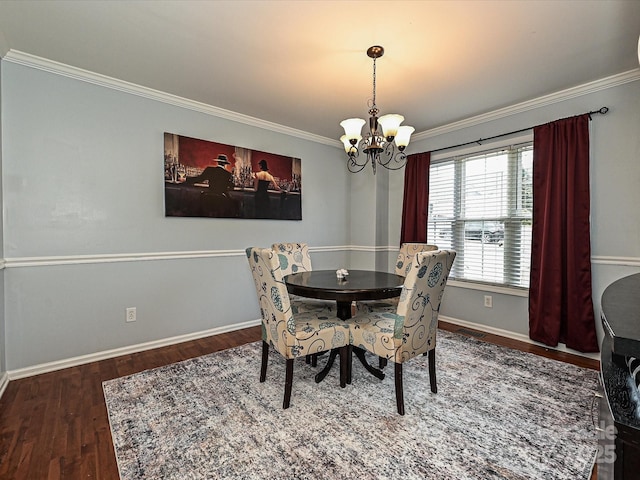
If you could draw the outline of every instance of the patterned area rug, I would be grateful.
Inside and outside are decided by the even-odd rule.
[[[259,383],[260,342],[220,352],[105,382],[103,386],[121,478],[125,480],[142,479],[444,479],[588,479],[596,455],[597,441],[592,416],[592,399],[597,387],[597,372],[490,344],[471,338],[442,331],[438,333],[437,362],[438,394],[430,393],[426,357],[415,358],[404,364],[406,416],[397,415],[392,364],[385,368],[387,375],[383,382],[373,377],[354,359],[352,384],[341,390],[336,365],[324,381],[317,385],[312,378],[325,361],[323,356],[315,369],[300,359],[295,362],[291,408],[282,411],[285,360],[273,351],[270,356],[266,383]]]

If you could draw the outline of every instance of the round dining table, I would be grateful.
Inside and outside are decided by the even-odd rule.
[[[381,300],[400,296],[404,282],[404,277],[393,273],[364,270],[349,270],[347,275],[343,278],[338,277],[336,270],[311,270],[313,271],[299,272],[285,276],[284,279],[288,292],[295,295],[311,298],[336,301],[337,309],[337,317],[343,320],[348,320],[352,315],[352,301]],[[353,351],[368,371],[380,379],[384,378],[384,373],[380,370],[373,367],[366,361],[363,350],[354,347]],[[338,353],[337,349],[333,349],[330,354],[327,364],[323,370],[317,374],[315,379],[317,383],[323,380],[329,371]],[[347,383],[350,383],[350,369]]]

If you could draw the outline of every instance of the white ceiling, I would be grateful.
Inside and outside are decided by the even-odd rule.
[[[342,134],[339,122],[346,117],[366,117],[372,90],[372,62],[365,52],[370,45],[383,45],[386,55],[377,61],[377,103],[381,113],[401,113],[419,132],[637,68],[640,27],[640,0],[460,1],[247,1],[100,1],[0,1],[0,47],[20,51],[190,99],[334,139]]]

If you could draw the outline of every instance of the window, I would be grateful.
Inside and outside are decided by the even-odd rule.
[[[531,142],[515,146],[439,160],[433,160],[430,169],[428,228],[428,243],[436,244],[441,248],[453,248],[458,253],[450,277],[455,280],[477,282],[511,287],[528,288],[530,263],[532,211],[532,171],[533,149]]]

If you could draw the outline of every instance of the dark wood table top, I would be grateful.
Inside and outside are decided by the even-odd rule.
[[[640,274],[634,274],[618,280],[609,285],[604,291],[601,299],[602,319],[603,326],[612,337],[612,351],[618,355],[640,357]]]
[[[401,293],[404,282],[404,277],[394,274],[385,272],[361,270],[349,270],[349,275],[342,279],[338,279],[335,270],[315,270],[311,271],[295,273],[284,277],[288,292],[295,295],[325,300],[336,300],[337,308],[336,316],[343,320],[351,319],[351,301],[376,300],[398,297]],[[364,349],[354,348],[354,352],[368,371],[380,379],[384,379],[384,373],[368,364],[364,355]],[[317,383],[323,380],[329,371],[339,350],[333,348],[324,369],[316,375],[315,379]]]
[[[376,300],[396,297],[400,295],[404,281],[404,277],[391,273],[377,271],[359,270],[349,270],[349,275],[343,280],[338,279],[335,270],[315,270],[307,272],[301,272],[285,276],[285,282],[289,293],[307,297],[328,300],[335,300],[339,302],[348,302],[362,300]]]

